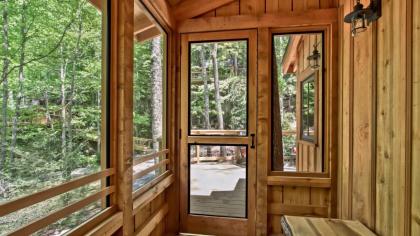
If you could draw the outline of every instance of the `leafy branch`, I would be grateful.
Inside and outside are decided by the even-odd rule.
[[[75,16],[66,26],[58,41],[51,50],[46,53],[46,54],[35,57],[24,62],[20,64],[14,66],[10,68],[8,72],[6,72],[5,77],[6,78],[16,69],[17,69],[22,66],[25,66],[31,63],[42,60],[42,59],[46,58],[52,54],[59,48],[63,41],[68,31],[71,27],[72,25],[75,21]],[[4,79],[3,78],[0,82],[1,85],[4,81]]]

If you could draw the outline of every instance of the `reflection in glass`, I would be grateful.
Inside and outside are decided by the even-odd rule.
[[[162,34],[150,40],[140,42],[136,41],[134,45],[134,62],[133,91],[133,155],[134,159],[133,172],[135,177],[133,180],[133,191],[138,189],[158,176],[167,169],[164,167],[139,175],[143,171],[159,163],[165,156],[157,156],[151,159],[147,157],[166,148],[165,137],[165,120],[164,118],[166,113],[164,99],[165,101],[165,83],[166,79],[165,72],[165,63],[166,35]]]
[[[302,139],[310,141],[315,141],[315,81],[313,75],[305,80],[302,84],[302,134]]]
[[[316,48],[320,54],[319,62],[323,64],[323,33],[285,34],[273,36],[273,52],[272,50],[273,70],[271,83],[272,93],[271,103],[272,115],[271,138],[272,156],[271,165],[273,171],[300,172],[317,172],[322,171],[322,145],[314,148],[311,142],[316,142],[316,129],[320,126],[316,123],[320,114],[316,114],[318,107],[322,107],[322,100],[318,105],[316,99],[316,93],[322,93],[322,88],[318,88],[316,77],[322,79],[323,70],[313,70],[308,58],[313,52],[313,48]],[[307,145],[312,145],[310,149]],[[311,72],[313,74],[308,77]]]
[[[189,213],[191,214],[246,218],[247,160],[247,150],[246,146],[227,146],[205,145],[190,145],[190,171],[189,190],[190,194],[189,201]]]
[[[190,46],[190,102],[189,116],[190,122],[190,135],[215,135],[246,136],[247,125],[247,41],[241,41],[212,42],[200,43],[192,43]]]

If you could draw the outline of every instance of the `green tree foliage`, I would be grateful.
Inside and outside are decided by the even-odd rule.
[[[282,65],[283,59],[288,47],[290,39],[290,35],[283,35],[274,37],[275,55],[277,59],[277,63],[280,65],[277,68],[277,75],[279,87],[281,120],[281,126],[283,131],[296,131],[296,102],[297,82],[295,74],[293,73],[284,74],[282,70]],[[291,135],[284,135],[282,140],[283,142],[283,153],[284,157],[288,157],[293,156],[293,148],[296,147],[296,134]]]
[[[102,70],[101,66],[102,56],[102,13],[85,0],[9,0],[0,2],[0,27],[3,33],[0,37],[0,61],[1,89],[0,102],[3,108],[0,114],[1,145],[0,168],[0,202],[11,200],[98,170],[100,169],[101,88]],[[86,196],[100,187],[99,182],[70,192],[46,202],[0,218],[0,236],[29,221]],[[45,229],[40,234],[51,234],[70,228],[90,216],[96,209],[100,209],[100,204],[96,203]]]
[[[192,129],[219,129],[220,123],[218,117],[217,103],[220,102],[222,106],[223,126],[225,130],[246,130],[247,116],[247,69],[248,65],[247,58],[247,43],[244,41],[233,41],[229,42],[207,43],[196,43],[191,45],[191,89],[190,87],[191,94],[190,109]],[[212,54],[215,46],[217,46],[217,65],[218,79],[220,90],[220,101],[217,100],[215,88],[215,75],[214,64],[212,61]],[[205,101],[207,95],[209,102],[209,114],[210,127],[206,128],[206,105]],[[208,92],[205,86],[206,82],[208,87]],[[204,54],[202,59],[200,53]],[[202,71],[205,66],[205,73]]]

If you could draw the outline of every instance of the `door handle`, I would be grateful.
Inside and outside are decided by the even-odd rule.
[[[251,147],[249,148],[255,149],[255,134],[250,134],[251,138]]]

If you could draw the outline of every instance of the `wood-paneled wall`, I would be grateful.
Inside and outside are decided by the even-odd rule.
[[[300,186],[301,187],[293,186],[269,186],[268,193],[268,233],[271,235],[281,235],[282,231],[280,221],[282,215],[310,216],[329,217],[330,196],[330,192],[329,188],[323,188]]]
[[[296,98],[297,104],[296,108],[297,126],[297,154],[296,163],[297,171],[302,172],[323,172],[323,159],[322,149],[323,143],[322,144],[323,136],[323,116],[322,111],[323,99],[323,84],[322,69],[317,71],[316,88],[317,95],[315,96],[316,100],[315,109],[315,122],[317,122],[316,129],[316,142],[309,142],[301,139],[301,118],[301,99],[302,93],[301,88],[301,84],[313,70],[310,69],[309,61],[306,59],[313,53],[313,45],[321,43],[318,48],[322,53],[322,38],[320,33],[317,38],[315,34],[304,34],[299,38],[300,42],[298,45],[296,53],[296,66],[297,71],[295,71],[297,79],[297,89]],[[319,62],[322,62],[322,58],[320,58]]]
[[[420,194],[420,121],[420,52],[420,1],[413,1],[412,10],[413,21],[412,28],[413,32],[412,59],[413,60],[412,75],[413,80],[412,85],[412,114],[412,152],[411,171],[412,175],[411,188],[412,193],[411,194],[411,231],[412,235],[420,235],[420,202],[419,198]]]
[[[332,8],[337,7],[337,0],[257,0],[238,0],[226,5],[221,7],[217,9],[206,13],[198,17],[224,16],[247,15],[255,15],[267,13],[292,12],[301,12],[306,10],[315,9],[319,9]]]
[[[147,204],[138,211],[134,216],[134,220],[135,232],[139,235],[143,235],[158,236],[165,235],[166,231],[165,223],[166,219],[166,216],[168,212],[168,206],[165,192],[164,192],[154,198],[151,202]]]
[[[340,155],[339,163],[338,216],[347,219],[357,219],[381,235],[419,235],[419,203],[414,194],[419,192],[420,185],[419,174],[418,136],[419,128],[418,104],[419,88],[417,83],[419,75],[416,68],[420,66],[417,53],[412,49],[418,47],[419,42],[418,1],[408,0],[382,1],[382,17],[365,32],[352,39],[350,33],[350,26],[341,22],[340,39],[340,95]],[[355,1],[349,0],[341,0],[341,17],[350,12]],[[417,7],[414,14],[411,9],[412,4]],[[369,0],[362,0],[362,4],[369,5]]]

